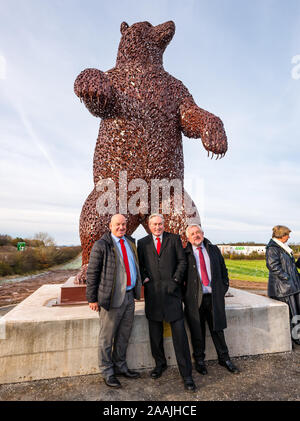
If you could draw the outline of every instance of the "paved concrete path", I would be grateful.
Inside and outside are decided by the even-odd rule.
[[[194,371],[194,378],[198,390],[194,393],[186,392],[178,372],[177,368],[168,368],[160,379],[154,380],[149,377],[149,370],[141,371],[141,378],[137,380],[131,380],[120,377],[123,388],[115,390],[107,387],[98,374],[94,375],[44,380],[14,384],[0,385],[0,401],[108,401],[112,402],[121,401],[251,401],[300,401],[300,346],[291,352],[287,353],[233,358],[234,363],[241,369],[241,374],[235,375],[230,373],[215,361],[207,362],[208,375],[203,376]]]

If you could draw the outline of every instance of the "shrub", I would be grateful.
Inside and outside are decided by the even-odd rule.
[[[6,262],[2,261],[0,261],[0,276],[5,276],[13,274],[13,270],[11,266]]]
[[[9,235],[6,235],[0,234],[0,246],[4,246],[10,244],[12,239]]]
[[[46,269],[52,266],[64,263],[76,257],[81,251],[81,246],[69,247],[57,247],[53,246],[45,247],[44,247],[27,248],[23,251],[15,251],[6,255],[0,256],[0,276],[4,276],[14,274],[21,274],[38,270]]]
[[[241,260],[264,260],[265,258],[265,254],[262,254],[255,251],[254,251],[249,254],[248,255],[240,253],[224,253],[223,255],[224,259]]]
[[[13,238],[10,242],[13,246],[17,247],[17,243],[20,242],[24,242],[24,239],[20,237],[15,237],[17,238]]]

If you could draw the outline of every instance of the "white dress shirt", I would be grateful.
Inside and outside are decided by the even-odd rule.
[[[162,244],[163,234],[159,235],[161,236],[155,236],[154,234],[152,234],[155,247],[156,251],[157,249],[157,240],[155,240],[159,237],[160,239],[161,244]]]
[[[193,249],[194,255],[196,260],[197,268],[201,282],[202,282],[200,264],[199,253],[198,249],[196,248],[201,247],[204,258],[205,263],[208,277],[209,281],[209,286],[204,286],[203,283],[202,284],[203,293],[205,294],[210,293],[212,292],[211,287],[211,274],[210,259],[206,249],[203,243],[201,243],[201,245],[197,247],[193,245]]]
[[[155,248],[156,251],[157,249],[157,240],[155,240],[159,237],[158,236],[155,236],[153,233],[152,235],[153,239]],[[161,243],[162,245],[162,242],[163,234],[162,234],[159,236]],[[149,281],[149,278],[145,278],[144,283],[145,283]]]

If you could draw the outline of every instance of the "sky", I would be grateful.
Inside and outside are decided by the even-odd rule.
[[[73,89],[74,80],[83,69],[92,67],[105,71],[114,67],[120,38],[120,23],[125,20],[129,25],[146,20],[156,25],[172,19],[176,25],[176,32],[164,55],[164,69],[183,82],[198,105],[222,118],[228,138],[228,152],[222,160],[210,160],[199,139],[190,139],[183,137],[185,170],[185,186],[198,207],[205,236],[215,243],[244,241],[269,242],[274,224],[286,225],[292,230],[290,243],[300,243],[300,223],[299,210],[300,188],[299,142],[300,134],[300,0],[294,0],[193,0],[131,0],[0,0],[1,21],[0,30],[0,233],[13,236],[30,237],[41,231],[46,232],[54,238],[57,244],[79,244],[79,217],[84,201],[93,188],[92,161],[100,120],[92,116],[75,95]],[[141,237],[144,231],[139,229],[136,234]]]

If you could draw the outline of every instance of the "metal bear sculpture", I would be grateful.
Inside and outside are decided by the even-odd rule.
[[[125,21],[121,25],[121,38],[115,67],[105,72],[95,69],[87,69],[80,73],[76,79],[74,89],[76,94],[93,115],[102,119],[94,154],[93,173],[95,187],[84,203],[80,218],[80,235],[82,247],[82,263],[84,268],[88,262],[91,249],[94,243],[107,230],[111,215],[99,215],[96,204],[101,194],[96,187],[99,180],[112,179],[117,185],[117,198],[123,192],[118,184],[120,171],[127,171],[128,184],[131,180],[139,178],[146,181],[149,188],[148,201],[148,212],[141,211],[136,215],[127,211],[127,231],[130,235],[141,223],[149,233],[147,222],[151,207],[150,182],[154,179],[181,180],[183,186],[184,170],[182,135],[192,138],[201,138],[204,148],[221,158],[227,152],[227,140],[222,121],[214,115],[197,106],[188,90],[181,82],[164,70],[163,63],[163,54],[175,32],[175,22],[169,21],[153,27],[149,22],[139,22],[129,26]],[[180,213],[172,211],[164,215],[166,229],[171,232],[179,233],[185,241],[184,233],[189,217],[183,204]],[[83,269],[79,282],[84,282],[86,273]],[[200,222],[197,210],[194,216]],[[120,211],[117,206],[116,212],[125,213]],[[171,194],[172,204],[174,199]]]

